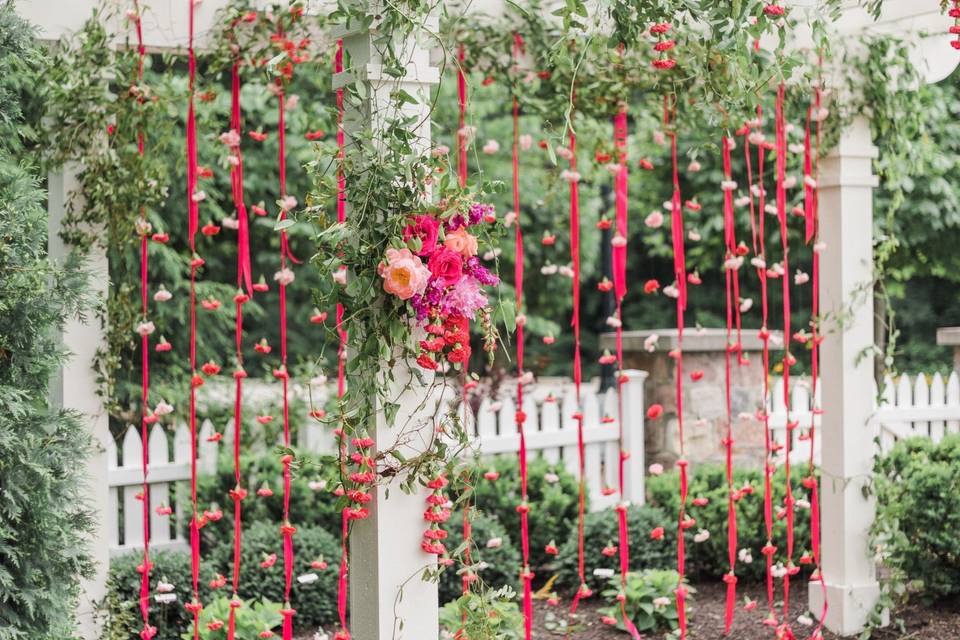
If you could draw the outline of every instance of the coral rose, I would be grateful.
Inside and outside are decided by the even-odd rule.
[[[467,232],[465,228],[459,228],[446,234],[444,242],[445,247],[465,257],[471,257],[476,255],[478,251],[478,243],[476,237]]]
[[[413,296],[424,292],[430,277],[430,270],[424,266],[421,260],[408,249],[388,249],[386,253],[386,262],[380,265],[379,272],[384,281],[384,290],[404,300],[409,299]]]

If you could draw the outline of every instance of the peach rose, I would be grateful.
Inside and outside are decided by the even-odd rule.
[[[419,257],[415,255],[407,248],[401,249],[388,249],[386,253],[386,262],[380,264],[379,272],[384,281],[384,290],[404,300],[410,299],[414,295],[423,293],[428,283],[431,274],[429,269],[423,264]]]
[[[471,257],[476,255],[478,250],[478,242],[476,237],[467,232],[465,228],[459,228],[446,234],[444,242],[445,247],[465,257]]]

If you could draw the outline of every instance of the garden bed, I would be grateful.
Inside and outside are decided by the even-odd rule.
[[[894,617],[902,620],[905,631],[893,626],[877,631],[873,640],[956,640],[960,623],[960,599],[942,602],[932,606],[910,605],[897,612]],[[726,584],[710,582],[695,585],[697,591],[691,616],[688,637],[694,640],[711,640],[723,638],[723,625]],[[770,640],[773,636],[771,629],[763,624],[765,595],[762,585],[749,585],[737,591],[740,602],[745,595],[757,601],[759,605],[752,611],[738,609],[730,637],[740,640]],[[629,635],[601,623],[598,610],[603,604],[595,598],[580,605],[581,629],[569,635],[577,640],[624,640]],[[558,617],[567,613],[565,608],[551,608],[543,601],[536,601],[535,606],[535,623],[533,637],[545,639],[563,636],[547,629],[547,617],[551,611]],[[795,622],[798,616],[808,613],[805,585],[792,592],[791,617],[797,639],[807,638],[814,629]],[[841,636],[824,631],[824,640],[840,640]],[[782,608],[782,599],[776,602]]]

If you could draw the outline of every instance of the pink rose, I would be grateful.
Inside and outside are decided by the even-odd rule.
[[[444,242],[444,246],[452,251],[457,253],[465,257],[471,257],[476,255],[478,250],[478,243],[476,237],[467,232],[465,228],[460,228],[447,233]]]
[[[435,252],[430,258],[428,264],[429,269],[433,276],[437,279],[445,286],[456,284],[462,276],[462,260],[460,254],[444,247]]]
[[[421,242],[421,246],[417,254],[423,256],[433,253],[437,246],[439,230],[439,223],[435,218],[425,215],[412,216],[412,222],[405,227],[403,231],[403,236],[405,241],[409,241],[412,237],[418,238]]]
[[[430,270],[423,265],[422,261],[407,248],[401,249],[388,249],[386,253],[386,262],[380,264],[379,272],[384,281],[384,288],[386,292],[395,295],[401,299],[406,300],[417,294],[423,294],[430,277]]]

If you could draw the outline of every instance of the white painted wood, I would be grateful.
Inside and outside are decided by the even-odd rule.
[[[930,406],[941,407],[945,406],[946,395],[946,391],[943,379],[939,372],[935,372],[930,385]],[[945,431],[945,421],[931,421],[929,424],[929,434],[931,438],[935,443],[939,443],[943,438]]]
[[[157,507],[170,506],[170,485],[166,483],[152,483],[153,469],[170,466],[169,449],[166,432],[158,422],[152,426],[148,438],[148,478],[151,482],[149,486],[149,509],[150,543],[164,543],[170,541],[170,516],[157,514]]]
[[[561,447],[561,458],[566,469],[576,477],[579,477],[579,456],[577,444],[577,436],[578,424],[574,416],[579,409],[574,386],[569,384],[564,393],[560,411],[561,431],[568,435],[572,434],[573,440],[563,440],[574,443]]]
[[[128,481],[123,490],[123,542],[124,546],[134,547],[142,545],[143,532],[142,517],[142,502],[136,496],[142,492],[142,462],[141,457],[143,448],[140,436],[135,427],[131,425],[127,428],[121,444],[122,470],[126,472]]]
[[[948,379],[946,389],[946,405],[950,407],[960,407],[960,378],[956,371],[952,371]],[[946,421],[946,430],[950,433],[956,433],[960,432],[960,420]]]
[[[829,629],[842,635],[859,633],[879,596],[874,560],[867,543],[875,512],[875,495],[868,490],[872,472],[875,428],[871,425],[873,360],[864,356],[874,345],[872,284],[873,280],[872,235],[863,231],[873,227],[872,199],[877,180],[871,170],[877,151],[872,143],[869,120],[857,115],[842,133],[837,146],[821,163],[820,194],[820,233],[825,248],[821,253],[821,273],[828,274],[821,282],[820,306],[825,318],[842,318],[842,322],[830,321],[822,332],[825,338],[821,351],[823,417],[821,470],[825,481],[821,489],[822,551],[822,571],[829,608],[824,622]],[[809,590],[810,608],[818,617],[823,609],[824,596],[820,584],[811,582]]]
[[[551,401],[544,400],[541,406],[541,414],[540,433],[547,434],[555,432],[559,430],[561,421],[560,416],[561,405],[559,400],[553,395]],[[546,447],[541,450],[543,458],[552,463],[556,463],[560,461],[560,449],[556,447]]]
[[[625,499],[634,504],[643,504],[645,500],[645,411],[644,384],[648,375],[646,371],[632,370],[622,372],[630,378],[623,386],[624,438],[624,449],[627,456],[625,471]]]

